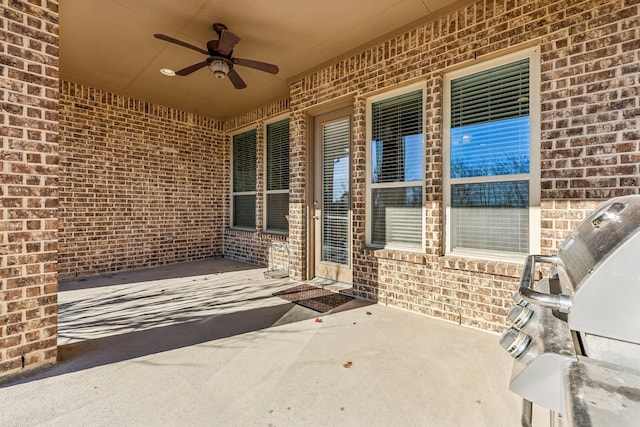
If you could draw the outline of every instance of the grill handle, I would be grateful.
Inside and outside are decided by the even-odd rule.
[[[563,313],[568,313],[571,307],[571,298],[567,295],[556,295],[539,292],[534,290],[533,286],[535,282],[536,263],[557,263],[558,259],[556,256],[534,255],[529,255],[526,260],[520,283],[519,293],[522,298],[530,303],[560,311]]]

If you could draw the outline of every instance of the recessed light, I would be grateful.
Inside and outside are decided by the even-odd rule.
[[[166,76],[171,76],[171,77],[176,75],[175,71],[171,69],[167,68],[163,68],[160,70],[161,74],[162,74]]]

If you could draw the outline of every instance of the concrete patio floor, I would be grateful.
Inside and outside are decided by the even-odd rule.
[[[0,425],[7,426],[382,426],[519,426],[519,399],[507,390],[512,362],[498,344],[498,336],[378,304],[354,300],[329,313],[322,314],[275,297],[271,293],[297,285],[286,279],[264,279],[264,268],[221,259],[215,259],[61,283],[59,297],[59,364],[28,376],[0,384]]]

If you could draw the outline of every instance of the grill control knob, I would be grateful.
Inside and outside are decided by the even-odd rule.
[[[524,300],[521,296],[519,292],[520,291],[515,291],[512,296],[513,301],[518,305],[525,306],[529,305],[528,301]]]
[[[510,311],[508,315],[508,319],[515,327],[519,329],[523,327],[531,318],[533,314],[533,310],[524,306],[516,305]]]
[[[520,356],[526,349],[530,343],[531,339],[529,335],[512,327],[506,330],[502,335],[500,341],[501,346],[513,357],[516,358]]]

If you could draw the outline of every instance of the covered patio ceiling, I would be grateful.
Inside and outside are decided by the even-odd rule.
[[[434,0],[327,0],[322,2],[234,0],[65,0],[60,2],[60,77],[64,80],[219,119],[231,118],[271,101],[287,97],[290,82],[310,71],[438,16],[472,1]],[[184,77],[166,77],[159,72],[163,67],[177,70],[207,59],[202,53],[154,38],[152,34],[161,33],[205,49],[207,41],[219,38],[212,28],[213,22],[221,22],[242,39],[234,49],[233,57],[252,59],[278,65],[280,72],[274,75],[239,66],[235,68],[247,84],[246,89],[236,90],[228,79],[218,80],[205,68]]]

